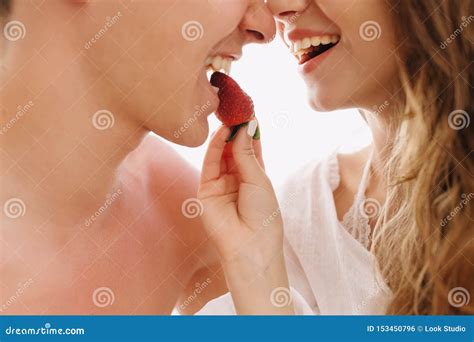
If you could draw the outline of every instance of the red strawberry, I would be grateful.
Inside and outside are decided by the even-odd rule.
[[[216,114],[219,120],[225,125],[231,127],[240,125],[249,121],[254,117],[254,107],[252,99],[242,90],[235,80],[234,80],[229,76],[220,72],[214,72],[211,77],[210,83],[214,86],[219,88],[218,95],[220,102]]]

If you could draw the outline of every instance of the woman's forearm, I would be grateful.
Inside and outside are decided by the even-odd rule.
[[[294,311],[291,298],[287,273],[283,255],[282,253],[263,265],[259,265],[255,260],[241,260],[229,262],[224,265],[224,269],[229,289],[232,295],[236,310],[238,315],[294,315]]]

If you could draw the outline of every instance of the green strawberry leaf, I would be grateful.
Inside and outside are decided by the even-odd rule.
[[[256,131],[253,137],[254,140],[260,140],[261,135],[259,125],[258,125],[256,129]]]
[[[244,123],[234,126],[231,127],[231,133],[227,139],[226,142],[229,142],[233,140],[237,134],[240,128],[248,125],[248,122],[247,122],[245,123]]]
[[[247,122],[234,126],[231,127],[231,133],[227,139],[226,142],[229,142],[233,140],[237,134],[241,127],[247,126],[249,122]],[[259,125],[258,125],[255,133],[253,137],[254,140],[259,140],[261,135]]]

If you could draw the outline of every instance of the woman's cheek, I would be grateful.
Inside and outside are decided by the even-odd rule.
[[[358,0],[336,0],[338,1],[330,0],[313,0],[316,4],[326,16],[332,20],[335,20],[336,24],[340,21],[342,17],[346,17],[344,13],[349,13],[353,18],[353,15],[360,12],[357,7],[366,7],[364,4],[368,2],[367,0],[362,1]]]

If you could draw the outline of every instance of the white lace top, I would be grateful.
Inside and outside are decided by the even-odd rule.
[[[288,295],[280,293],[280,298],[292,300],[297,314],[362,315],[375,315],[384,313],[390,297],[390,292],[379,275],[375,259],[368,249],[370,230],[368,222],[371,213],[366,209],[365,190],[369,173],[370,159],[365,168],[361,182],[352,207],[345,216],[342,224],[338,219],[333,194],[340,182],[339,167],[336,153],[323,161],[311,163],[298,171],[282,188],[279,197],[285,228],[285,256],[290,283],[290,291]],[[235,313],[231,295],[228,293],[209,302],[198,314],[209,315],[231,315]]]
[[[375,217],[379,213],[380,206],[376,200],[372,199],[366,199],[365,194],[369,180],[372,157],[372,153],[371,153],[364,169],[362,177],[356,194],[352,206],[344,216],[343,219],[342,224],[347,231],[366,248],[368,249],[370,245],[370,237],[371,229],[369,221],[371,217]],[[334,183],[336,189],[339,184],[339,174],[337,160],[337,156],[333,155],[335,160],[337,169],[337,182]]]

